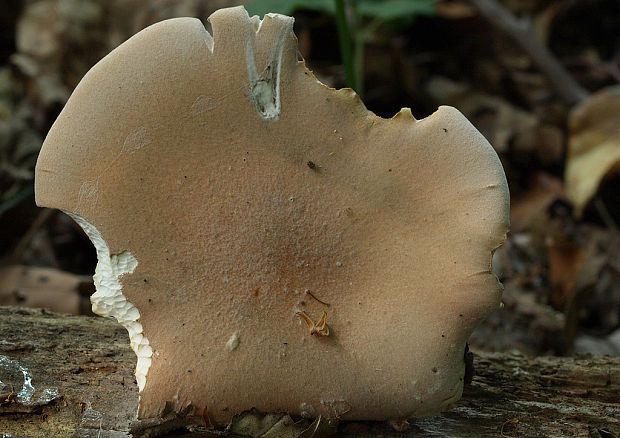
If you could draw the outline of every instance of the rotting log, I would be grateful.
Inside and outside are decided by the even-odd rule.
[[[160,423],[134,421],[139,395],[133,374],[136,359],[128,344],[128,336],[124,329],[111,320],[95,317],[61,315],[42,310],[0,306],[0,373],[2,401],[0,408],[0,436],[25,437],[89,437],[114,438],[162,435],[188,438],[223,436],[223,432],[211,432],[199,427],[198,432],[190,433],[174,421]],[[543,357],[531,358],[516,354],[474,352],[476,374],[471,384],[466,387],[463,397],[451,411],[431,418],[414,420],[406,431],[398,432],[385,423],[340,422],[338,436],[375,437],[379,435],[386,437],[590,437],[611,438],[620,436],[620,358],[580,356],[576,358]],[[31,376],[34,393],[24,384],[24,376]]]

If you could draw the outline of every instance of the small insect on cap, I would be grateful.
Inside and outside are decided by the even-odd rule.
[[[462,395],[465,342],[476,325],[499,306],[501,288],[490,269],[491,252],[504,240],[508,225],[508,189],[497,155],[478,131],[455,108],[445,107],[417,122],[406,108],[389,120],[371,114],[351,89],[334,90],[320,83],[298,58],[291,18],[269,13],[262,22],[239,6],[212,14],[213,39],[197,19],[181,18],[157,23],[132,37],[93,67],[80,83],[47,136],[35,170],[37,204],[62,209],[82,225],[95,244],[99,257],[92,300],[95,312],[115,317],[127,328],[138,359],[136,373],[140,391],[139,418],[159,417],[166,407],[200,416],[206,409],[213,424],[227,424],[235,414],[254,408],[262,411],[369,420],[427,416],[447,408]]]

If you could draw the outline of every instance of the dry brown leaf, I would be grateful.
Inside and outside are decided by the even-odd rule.
[[[464,1],[453,1],[449,2],[438,2],[435,8],[437,15],[444,19],[455,20],[470,18],[476,16],[476,11],[474,7],[469,3]]]
[[[50,268],[19,266],[9,266],[0,269],[0,305],[17,305],[28,307],[47,308],[55,312],[74,314],[80,314],[80,303],[81,299],[78,289],[82,282],[91,280],[80,276]]]
[[[542,166],[551,166],[562,162],[564,155],[564,135],[561,129],[553,125],[540,125],[535,129],[531,129],[521,133],[518,133],[511,145],[511,150],[517,160],[523,163],[539,162]]]
[[[574,108],[569,117],[569,144],[565,175],[567,197],[573,202],[575,208],[575,215],[580,216],[589,201],[596,193],[602,181],[620,168],[620,86],[614,86],[605,88]]]
[[[563,195],[564,188],[562,181],[554,177],[544,173],[540,173],[535,176],[535,181],[530,190],[520,197],[513,199],[511,203],[511,229],[515,233],[525,230],[535,219],[545,212],[550,205],[559,197]]]
[[[16,44],[19,52],[41,59],[41,58],[48,59],[57,56],[61,48],[62,23],[58,18],[58,8],[54,1],[41,1],[33,3],[26,7],[17,24],[16,33]]]
[[[552,244],[548,247],[549,267],[550,271],[549,273],[552,290],[550,299],[552,304],[556,309],[563,310],[572,299],[574,294],[574,286],[584,265],[586,252],[577,245],[570,242],[564,242],[557,244]]]

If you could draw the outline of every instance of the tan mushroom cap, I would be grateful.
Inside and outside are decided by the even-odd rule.
[[[154,354],[140,398],[139,418],[160,416],[167,403],[179,412],[190,405],[198,415],[205,409],[214,424],[225,424],[236,414],[254,407],[265,412],[375,420],[429,415],[447,408],[462,395],[465,342],[477,324],[500,305],[501,286],[490,270],[491,253],[504,240],[508,225],[509,196],[504,174],[496,153],[477,130],[455,108],[443,107],[427,118],[416,122],[407,108],[388,121],[369,112],[351,89],[334,90],[318,82],[297,58],[291,18],[270,14],[261,23],[239,6],[212,14],[213,40],[197,18],[174,19],[155,24],[132,37],[92,68],[76,89],[46,139],[36,167],[36,198],[39,205],[58,208],[82,217],[100,232],[112,255],[128,252],[138,261],[134,271],[120,277],[123,295],[139,312],[139,322]],[[312,335],[300,311],[317,323],[325,311],[330,336]]]

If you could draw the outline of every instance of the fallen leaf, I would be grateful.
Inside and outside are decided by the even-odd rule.
[[[51,58],[57,55],[61,48],[62,24],[58,17],[58,5],[51,1],[40,1],[29,5],[21,15],[16,27],[16,43],[18,51],[22,53],[31,55],[37,58]]]
[[[465,19],[470,18],[476,16],[477,12],[475,8],[470,3],[463,1],[456,0],[458,1],[444,2],[440,2],[436,4],[435,9],[438,16],[444,19],[453,20]]]
[[[9,266],[0,269],[0,305],[15,305],[27,307],[48,308],[55,312],[74,314],[80,314],[81,305],[81,297],[78,291],[81,284],[85,281],[91,282],[88,278],[50,268],[19,266]]]
[[[568,152],[565,175],[567,197],[571,200],[575,207],[575,216],[580,217],[591,198],[595,195],[603,180],[620,169],[620,86],[614,86],[603,89],[575,107],[569,117],[569,132]]]
[[[518,134],[511,146],[511,151],[515,161],[526,163],[538,162],[544,166],[552,166],[561,163],[564,157],[564,145],[565,141],[563,131],[556,126],[550,125],[541,125],[535,129],[529,130]]]
[[[572,301],[575,291],[574,286],[585,263],[585,251],[577,245],[571,242],[563,242],[555,244],[548,245],[549,268],[549,278],[552,289],[550,300],[553,307],[559,310],[564,310],[568,304]]]
[[[538,173],[535,177],[532,187],[524,194],[512,200],[511,205],[511,228],[514,234],[523,231],[537,218],[544,214],[550,205],[557,199],[563,195],[564,188],[562,181],[554,177],[544,173]]]

